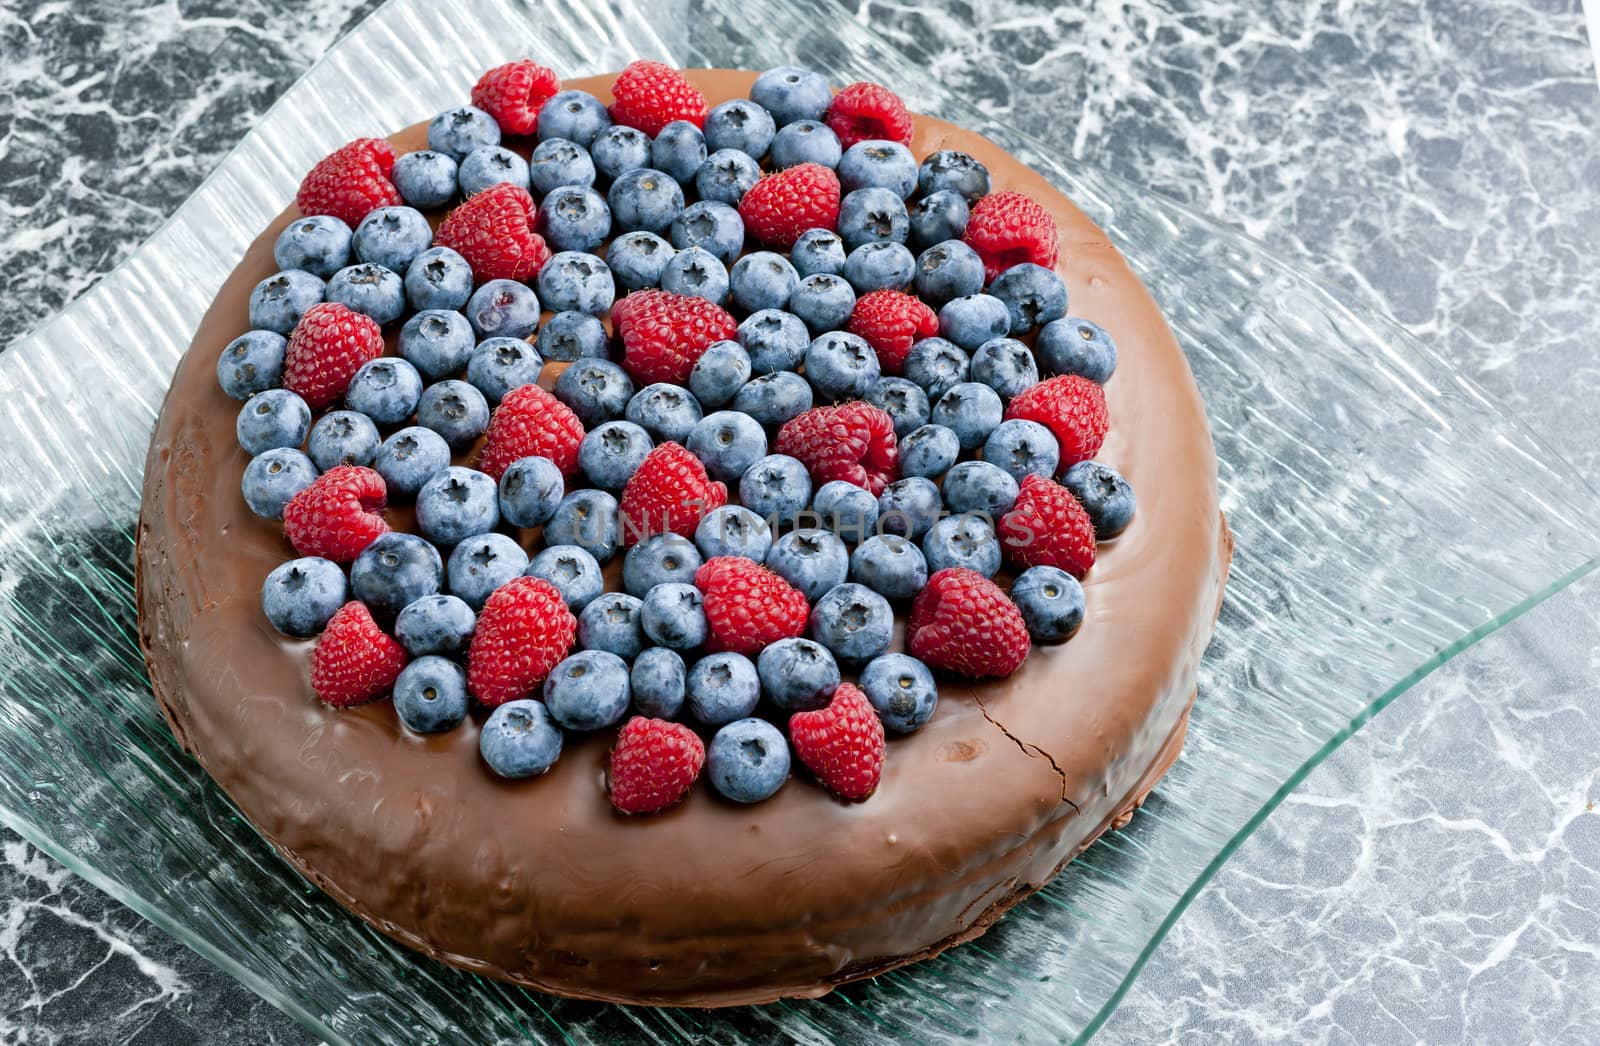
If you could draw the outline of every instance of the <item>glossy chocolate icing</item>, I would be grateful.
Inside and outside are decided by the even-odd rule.
[[[148,456],[137,560],[141,636],[155,692],[176,735],[270,841],[330,896],[399,941],[449,963],[558,994],[623,1002],[717,1006],[815,995],[974,937],[1111,825],[1122,823],[1180,750],[1200,657],[1212,630],[1232,546],[1218,509],[1215,454],[1194,378],[1154,302],[1098,228],[1042,179],[983,137],[917,115],[914,154],[955,147],[981,159],[998,188],[1028,192],[1056,215],[1072,312],[1104,324],[1119,344],[1120,366],[1107,388],[1112,426],[1101,457],[1128,476],[1141,500],[1132,526],[1102,550],[1087,580],[1087,620],[1071,643],[1038,649],[1012,678],[975,686],[944,680],[939,712],[921,732],[890,742],[884,781],[870,801],[844,805],[807,781],[792,781],[770,801],[748,808],[720,800],[702,782],[682,805],[660,816],[626,819],[609,808],[602,782],[610,732],[573,739],[549,776],[517,784],[498,779],[479,762],[475,722],[442,737],[420,737],[402,729],[388,701],[340,712],[320,704],[308,688],[309,643],[279,637],[259,612],[262,579],[292,553],[278,525],[252,516],[238,492],[246,457],[233,436],[237,404],[217,389],[214,362],[223,345],[247,328],[247,294],[273,270],[272,242],[295,210],[272,222],[227,281],[178,368]],[[746,94],[754,73],[700,70],[689,74],[714,103]],[[421,124],[394,136],[400,151],[422,147]],[[609,77],[567,83],[609,99]]]

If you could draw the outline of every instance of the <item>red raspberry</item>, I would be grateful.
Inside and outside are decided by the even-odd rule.
[[[609,787],[612,805],[623,814],[650,814],[665,810],[685,797],[702,769],[705,759],[705,750],[701,739],[687,726],[661,719],[633,716],[621,729],[610,756]]]
[[[711,558],[696,572],[695,583],[702,593],[704,609],[710,629],[707,652],[730,651],[752,656],[769,644],[780,639],[801,636],[806,631],[810,608],[804,595],[776,573],[751,560],[736,555]]]
[[[669,532],[692,538],[701,519],[709,511],[727,503],[727,488],[722,482],[710,480],[702,463],[695,455],[676,442],[666,441],[653,448],[626,484],[619,504],[624,543],[631,544],[651,535]]]
[[[637,128],[654,137],[670,122],[682,119],[702,128],[708,113],[707,99],[678,70],[657,61],[640,59],[631,63],[618,74],[613,83],[613,98],[610,113],[614,122]]]
[[[873,793],[881,779],[885,755],[885,734],[883,726],[874,709],[861,690],[853,684],[846,682],[837,686],[827,707],[793,714],[789,722],[791,740],[800,759],[826,788],[840,798],[849,801],[862,801]]]
[[[381,514],[386,502],[386,483],[377,472],[367,467],[343,465],[328,470],[288,501],[283,514],[284,534],[300,556],[319,556],[338,562],[351,562],[371,543],[390,529]]]
[[[405,651],[398,642],[380,629],[366,606],[357,600],[343,605],[328,622],[311,655],[311,685],[318,698],[330,705],[342,708],[364,703],[389,692],[407,662]]]
[[[578,448],[585,434],[582,423],[572,410],[540,386],[528,384],[509,391],[492,413],[478,464],[479,469],[497,480],[511,464],[522,457],[537,456],[548,458],[568,477],[576,472]]]
[[[520,576],[509,581],[491,593],[478,617],[468,652],[468,689],[481,703],[492,707],[535,694],[553,668],[566,656],[576,638],[576,620],[553,584],[539,578]]]
[[[835,132],[846,149],[860,141],[878,139],[910,144],[914,121],[902,101],[895,93],[880,85],[868,82],[857,82],[838,92],[833,99],[826,117],[827,124]]]
[[[624,366],[640,385],[661,382],[685,385],[693,365],[708,346],[715,342],[735,338],[738,323],[730,313],[704,298],[681,295],[655,289],[646,289],[629,294],[613,306],[611,313],[613,329],[624,347]]]
[[[1109,426],[1109,420],[1103,386],[1079,375],[1063,375],[1048,379],[1026,390],[1011,400],[1005,418],[1035,421],[1048,427],[1056,437],[1060,446],[1060,465],[1062,469],[1095,456],[1101,448]]]
[[[457,251],[470,265],[478,284],[500,278],[525,282],[537,275],[551,253],[542,236],[536,231],[537,207],[527,190],[502,181],[473,195],[449,214],[437,229],[434,243]]]
[[[353,376],[365,363],[382,355],[385,347],[381,328],[376,321],[339,303],[324,302],[313,305],[303,313],[291,335],[287,346],[283,372],[283,385],[302,397],[313,410],[323,409],[343,397]]]
[[[1054,268],[1059,252],[1059,237],[1054,219],[1044,207],[1030,197],[1018,192],[1004,191],[983,196],[972,207],[963,238],[979,255],[985,264],[987,280],[991,281],[1004,271],[1018,264],[1030,262],[1049,268]]]
[[[1092,522],[1086,511],[1068,489],[1042,476],[1030,474],[1023,478],[1014,507],[1001,517],[997,529],[1007,558],[1022,566],[1048,565],[1057,567],[1081,579],[1093,565],[1095,557],[1095,535]]]
[[[864,402],[856,401],[838,405],[813,408],[786,422],[779,431],[773,452],[794,457],[805,464],[817,486],[833,480],[843,480],[865,488],[877,496],[896,475],[898,454],[892,419],[885,411]]]
[[[773,247],[789,250],[804,232],[814,228],[833,230],[837,227],[841,191],[837,173],[821,164],[807,162],[766,175],[747,191],[739,203],[738,209],[747,231],[754,237]]]
[[[937,571],[913,602],[906,635],[908,652],[933,667],[973,678],[1005,677],[1020,667],[1029,654],[1031,642],[1020,611],[998,584],[972,569],[954,567]]]
[[[857,300],[847,324],[848,330],[864,338],[877,352],[883,374],[900,375],[905,360],[915,341],[937,334],[939,327],[937,314],[916,296],[895,290],[886,289],[869,292]]]
[[[560,81],[555,72],[531,60],[519,60],[493,68],[483,74],[471,92],[472,104],[490,114],[507,135],[530,135],[535,131],[538,113],[545,102],[560,90]]]
[[[389,142],[378,138],[356,139],[331,153],[316,164],[301,182],[296,198],[297,208],[305,215],[332,215],[353,228],[370,212],[380,207],[401,205],[403,201],[389,177],[395,162],[395,154]]]

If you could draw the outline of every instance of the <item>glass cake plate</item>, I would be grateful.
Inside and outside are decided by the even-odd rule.
[[[1344,308],[1335,296],[1238,234],[996,123],[934,82],[921,58],[886,46],[842,9],[820,0],[704,0],[690,5],[570,0],[392,0],[343,40],[283,98],[166,226],[88,294],[0,357],[0,807],[0,818],[41,849],[178,937],[331,1043],[704,1042],[1060,1041],[1091,1036],[1183,908],[1232,851],[1315,764],[1418,678],[1595,567],[1597,499],[1585,481],[1465,378],[1386,319]],[[1162,305],[1198,376],[1219,452],[1223,503],[1238,541],[1232,575],[1182,757],[1129,827],[1109,835],[977,942],[821,999],[723,1011],[658,1010],[569,1002],[478,978],[414,956],[341,910],[281,860],[170,737],[153,703],[137,646],[131,567],[144,452],[171,372],[205,308],[251,238],[292,198],[299,176],[326,151],[354,136],[386,133],[464,100],[478,69],[526,55],[573,76],[613,70],[642,55],[684,66],[763,67],[799,59],[843,83],[866,78],[892,85],[917,109],[987,133],[1045,174],[1108,230]]]

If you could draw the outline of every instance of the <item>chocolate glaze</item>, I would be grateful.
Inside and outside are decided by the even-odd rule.
[[[1177,755],[1232,550],[1219,510],[1214,451],[1194,378],[1154,302],[1098,228],[1036,174],[978,135],[917,115],[914,154],[952,147],[976,155],[991,171],[995,188],[1025,191],[1053,211],[1062,235],[1061,264],[1074,312],[1106,325],[1119,344],[1120,366],[1107,388],[1112,426],[1101,457],[1129,477],[1141,500],[1132,526],[1102,550],[1086,582],[1088,614],[1076,639],[1036,650],[1012,678],[979,686],[944,681],[938,714],[918,734],[891,741],[883,782],[870,801],[847,805],[800,780],[753,808],[722,801],[702,783],[681,806],[659,816],[629,819],[612,812],[602,785],[610,733],[575,739],[549,776],[520,784],[499,780],[480,763],[474,721],[445,736],[421,738],[402,729],[388,701],[340,712],[318,703],[308,686],[309,643],[279,637],[258,610],[263,577],[292,553],[278,525],[252,516],[238,492],[246,457],[233,436],[237,405],[217,388],[213,365],[224,344],[247,328],[247,294],[273,270],[272,242],[297,211],[286,211],[252,244],[204,319],[174,378],[147,460],[137,563],[141,637],[155,692],[175,734],[277,849],[340,903],[402,943],[464,968],[564,995],[617,1002],[721,1006],[817,995],[977,935],[1108,827],[1121,824]],[[746,96],[753,72],[691,71],[711,102]],[[422,147],[421,124],[394,136],[400,151]],[[609,77],[567,83],[609,99]]]

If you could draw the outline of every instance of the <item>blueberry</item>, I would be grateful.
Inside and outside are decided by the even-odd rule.
[[[752,373],[760,375],[780,371],[791,371],[797,368],[807,353],[811,340],[805,324],[795,315],[776,309],[765,309],[752,314],[739,324],[736,337],[748,354]]]
[[[916,384],[904,378],[886,377],[867,393],[867,401],[885,411],[893,420],[896,436],[902,438],[928,422],[930,403],[927,394]]]
[[[227,345],[218,357],[217,370],[219,384],[227,395],[237,400],[248,400],[252,395],[278,386],[281,382],[287,342],[282,335],[267,330],[252,330],[236,338]]]
[[[961,451],[959,439],[953,431],[944,425],[925,424],[912,431],[900,440],[900,455],[901,475],[907,476],[936,477],[944,473],[954,465]]]
[[[392,619],[407,605],[424,596],[437,594],[443,581],[444,565],[437,547],[417,535],[399,532],[390,532],[379,536],[356,557],[350,569],[350,592],[353,597],[362,601],[381,619]]]
[[[906,146],[897,142],[877,139],[869,139],[855,143],[845,151],[838,165],[838,174],[842,190],[847,193],[863,188],[876,187],[888,189],[904,200],[915,192],[918,174],[916,161]]]
[[[602,650],[591,649],[574,653],[555,666],[543,685],[544,702],[553,720],[566,729],[578,731],[597,730],[617,723],[626,712],[630,701],[629,670],[623,659],[615,654]]]
[[[868,490],[846,481],[835,480],[825,483],[816,490],[813,500],[813,509],[819,518],[823,527],[833,532],[848,544],[858,544],[866,540],[876,528],[878,509],[877,498]]]
[[[728,271],[720,259],[709,251],[700,247],[691,247],[677,252],[662,270],[661,288],[672,293],[704,298],[718,305],[727,300],[730,284]]]
[[[481,392],[492,407],[498,405],[506,393],[523,385],[536,384],[544,364],[534,346],[519,338],[507,337],[491,337],[479,342],[468,359],[466,379]]]
[[[654,439],[682,443],[703,414],[700,404],[692,394],[681,386],[664,383],[655,383],[640,390],[630,399],[625,410],[627,420],[642,427]]]
[[[1105,383],[1115,371],[1117,355],[1114,343],[1109,333],[1096,324],[1078,317],[1065,317],[1046,324],[1039,333],[1036,344],[1040,360],[1049,372],[1059,375],[1078,375],[1101,384]]]
[[[647,537],[630,548],[623,560],[623,587],[629,593],[642,598],[652,589],[660,585],[671,583],[692,584],[703,559],[692,541],[678,534],[669,532]]]
[[[788,307],[792,313],[801,319],[812,334],[817,335],[844,327],[854,309],[856,298],[855,291],[845,279],[837,275],[826,273],[816,273],[802,278],[790,298]]]
[[[970,569],[991,578],[1001,566],[1001,548],[992,522],[985,516],[975,513],[964,513],[943,518],[934,523],[922,540],[922,546],[929,571],[934,573],[952,567]]]
[[[442,310],[425,310],[415,314],[402,326],[398,340],[398,353],[424,377],[435,380],[457,372],[467,363],[475,344],[473,331],[465,316],[458,312]]]
[[[259,282],[253,289],[249,299],[248,314],[251,327],[287,336],[293,331],[303,313],[312,306],[324,300],[326,288],[322,280],[308,272],[300,270],[283,270]]]
[[[497,279],[486,282],[474,292],[466,306],[466,315],[479,338],[502,337],[522,339],[535,333],[541,314],[541,304],[533,289],[519,282],[506,279]]]
[[[865,243],[853,250],[847,258],[845,276],[859,295],[882,289],[901,289],[911,282],[915,271],[915,260],[910,251],[900,242]]]
[[[725,483],[735,483],[752,464],[767,453],[767,438],[759,423],[745,414],[722,410],[705,416],[691,431],[686,445],[705,465],[710,476]]]
[[[463,196],[470,196],[501,183],[510,184],[527,191],[530,184],[530,172],[528,162],[515,152],[498,146],[476,148],[460,162],[458,176],[460,190]]]
[[[347,599],[347,583],[343,571],[331,561],[320,557],[306,557],[282,563],[268,574],[263,584],[261,598],[263,611],[269,622],[279,632],[289,637],[306,638],[319,634]]]
[[[963,450],[976,450],[1002,421],[1003,407],[999,394],[989,386],[975,382],[964,382],[954,386],[935,401],[930,411],[930,422],[950,428],[955,432]]]
[[[706,774],[713,788],[724,797],[735,802],[751,804],[768,799],[780,789],[788,777],[790,766],[790,755],[782,734],[771,724],[760,718],[742,718],[722,726],[714,735],[708,747],[706,761]]]
[[[765,427],[776,428],[812,407],[814,400],[811,386],[802,376],[790,371],[778,371],[757,377],[744,385],[735,396],[732,407],[736,411],[748,414]]]
[[[636,128],[614,125],[598,133],[589,148],[593,163],[599,174],[612,181],[627,171],[649,167],[651,160],[651,141],[648,135]]]
[[[443,207],[456,195],[458,184],[458,163],[450,156],[431,150],[417,150],[398,157],[391,172],[391,179],[405,203],[412,207],[428,209]]]
[[[892,190],[879,187],[868,187],[845,194],[841,203],[838,221],[838,231],[846,247],[852,250],[866,243],[887,242],[904,243],[909,233],[909,220],[904,200]]]
[[[475,611],[479,611],[492,593],[507,582],[523,574],[529,564],[528,553],[515,541],[501,533],[486,533],[467,538],[456,546],[449,557],[446,574],[450,591]]]
[[[940,335],[969,352],[974,351],[986,342],[1006,335],[1010,325],[1010,314],[1004,303],[990,295],[978,293],[954,298],[939,308]]]
[[[635,659],[630,676],[633,705],[636,711],[645,716],[669,719],[676,718],[682,708],[686,690],[686,669],[682,656],[675,651],[660,647],[653,647],[644,651]]]
[[[734,99],[718,105],[710,110],[704,124],[706,146],[713,150],[732,150],[758,160],[768,152],[776,132],[776,123],[773,116],[759,104],[745,99]]]
[[[838,275],[843,273],[847,254],[844,242],[839,235],[830,229],[810,229],[800,235],[791,249],[790,257],[791,263],[802,277],[820,273]]]
[[[370,263],[361,263],[339,270],[328,282],[324,294],[326,301],[341,303],[353,311],[366,315],[381,325],[387,325],[400,317],[405,311],[405,296],[401,277],[386,267]]]
[[[810,502],[812,489],[809,474],[804,464],[795,458],[779,454],[771,454],[760,459],[745,471],[739,482],[738,491],[741,504],[768,521],[769,526],[777,527],[794,522],[800,513]]]
[[[707,143],[701,129],[689,121],[675,120],[663,126],[651,146],[651,167],[668,175],[681,184],[691,182],[700,166],[707,159]]]
[[[477,388],[462,380],[451,379],[428,386],[423,392],[417,405],[417,419],[420,425],[439,433],[454,450],[462,450],[468,447],[487,430],[490,414],[486,399]]]
[[[547,772],[560,757],[562,746],[562,732],[552,719],[543,702],[530,699],[509,701],[495,708],[487,718],[479,735],[479,749],[484,762],[499,776],[512,779],[528,778]]]
[[[913,202],[908,211],[910,245],[915,249],[924,251],[943,242],[960,242],[970,216],[968,205],[960,195],[950,190],[941,190]],[[958,293],[977,293],[982,287],[984,273],[980,264],[978,285]],[[950,293],[945,299],[956,296]]]
[[[653,168],[642,168],[623,173],[613,183],[607,196],[618,229],[623,231],[644,230],[659,234],[665,232],[685,206],[681,186],[669,175]]]
[[[1024,570],[1013,582],[1010,592],[1011,597],[1020,610],[1025,626],[1036,641],[1048,643],[1069,639],[1080,628],[1085,612],[1085,596],[1080,582],[1065,571],[1052,566],[1042,565]]]
[[[585,358],[605,358],[609,352],[609,339],[602,322],[597,316],[585,312],[565,311],[554,314],[541,328],[537,337],[538,352],[545,359],[561,362],[570,362]]]
[[[382,442],[374,454],[371,465],[384,480],[390,498],[414,496],[429,479],[450,465],[451,455],[447,442],[437,432],[418,426],[398,430]]]
[[[700,592],[692,583],[665,583],[652,587],[644,598],[640,613],[642,627],[648,639],[660,646],[676,650],[689,650],[703,645],[707,640],[709,629]]]
[[[590,489],[573,491],[561,499],[544,529],[544,538],[548,545],[575,545],[588,552],[598,564],[609,562],[615,555],[621,542],[619,511],[617,499],[607,492]]]
[[[726,340],[709,345],[691,369],[688,381],[690,390],[703,407],[719,407],[727,404],[750,377],[753,369],[749,354],[738,341]]]
[[[434,475],[422,487],[417,496],[417,525],[422,534],[442,547],[453,546],[465,539],[492,530],[499,522],[497,482],[484,473],[460,466],[451,466]]]
[[[725,505],[708,512],[696,527],[695,544],[706,561],[721,556],[741,556],[762,563],[772,544],[771,528],[759,515],[741,506]]]
[[[674,252],[670,244],[657,234],[636,230],[616,237],[608,247],[606,259],[618,287],[624,293],[658,286],[663,271]]]
[[[823,399],[832,401],[861,398],[869,392],[880,379],[880,364],[875,351],[862,337],[848,332],[836,331],[826,333],[813,340],[804,357],[805,376]]]
[[[459,310],[467,303],[473,288],[473,274],[470,266],[461,255],[449,248],[440,246],[428,249],[416,257],[407,269],[403,283],[407,299],[414,308],[421,310]]]
[[[509,525],[521,528],[539,527],[548,521],[564,494],[564,478],[559,468],[548,458],[531,456],[517,459],[505,471],[498,482],[498,495],[501,517]]]
[[[543,236],[554,250],[592,252],[600,247],[613,228],[613,212],[606,199],[593,189],[585,186],[560,186],[546,195],[540,205],[538,218]],[[619,224],[619,228],[629,228]]]
[[[305,442],[311,423],[311,411],[303,399],[289,390],[278,388],[264,391],[252,397],[241,407],[236,419],[236,433],[239,444],[251,456],[276,448],[298,448]]]
[[[949,511],[960,513],[981,513],[996,521],[1013,507],[1019,492],[1019,482],[1010,472],[988,461],[970,460],[954,465],[945,475],[942,486],[943,497]]]
[[[273,257],[280,270],[302,270],[325,280],[349,263],[352,234],[350,228],[341,220],[330,215],[315,215],[296,219],[282,230],[275,241]]]
[[[578,465],[584,476],[594,487],[619,492],[642,463],[654,445],[650,435],[639,425],[626,420],[606,422],[588,431],[579,445]]]
[[[843,540],[835,534],[823,529],[811,528],[792,531],[779,537],[774,543],[766,558],[766,565],[804,594],[809,602],[815,602],[825,593],[846,581],[849,568],[849,553]]]
[[[577,251],[563,251],[552,256],[541,269],[537,278],[538,298],[545,307],[558,312],[573,311],[598,315],[609,309],[615,296],[615,284],[610,270],[604,261],[595,255]]]
[[[587,148],[612,124],[605,105],[592,95],[581,90],[564,90],[549,98],[541,108],[537,120],[537,136],[541,141],[556,138],[566,139]]]
[[[380,426],[400,425],[415,413],[422,390],[422,378],[414,366],[405,360],[391,357],[381,357],[363,364],[352,378],[346,393],[346,404],[351,409],[365,414]]]
[[[906,536],[916,540],[920,539],[940,516],[941,499],[938,487],[929,478],[912,476],[901,479],[889,484],[879,496],[879,513],[878,528],[882,533]]]
[[[903,375],[924,389],[931,401],[935,401],[951,388],[970,379],[970,360],[965,352],[948,340],[938,336],[922,339],[913,345],[903,365]]]
[[[606,651],[626,660],[636,657],[647,645],[641,622],[642,599],[622,592],[606,592],[589,602],[578,616],[578,642],[584,649]]]
[[[323,415],[312,427],[307,443],[307,453],[318,470],[325,471],[340,465],[369,466],[381,441],[377,427],[367,415],[351,410],[338,410]]]
[[[772,68],[759,75],[751,87],[749,93],[751,101],[768,111],[776,124],[781,127],[802,119],[821,120],[832,102],[832,92],[827,79],[822,74],[801,67],[784,65]]]
[[[885,597],[861,584],[847,582],[831,589],[818,600],[811,612],[809,630],[811,638],[828,648],[839,662],[848,665],[859,665],[887,651],[893,636],[894,614]]]
[[[742,152],[730,149],[719,149],[709,155],[696,171],[693,179],[696,191],[702,200],[737,206],[745,194],[761,177],[761,169],[754,159]]]
[[[583,548],[575,545],[551,544],[532,558],[524,576],[541,578],[553,584],[571,611],[578,612],[603,593],[604,579],[601,566],[592,554]]]
[[[529,168],[529,182],[533,190],[542,197],[560,186],[593,186],[597,174],[595,162],[584,148],[569,140],[561,138],[549,138],[540,142],[533,151]]]
[[[911,541],[899,535],[879,534],[867,539],[852,554],[850,561],[850,575],[853,580],[891,599],[910,599],[925,587],[930,576],[923,552]]]
[[[815,120],[802,120],[786,125],[777,132],[770,147],[772,166],[777,170],[809,162],[836,169],[842,160],[843,147],[835,132],[825,124]]]
[[[989,293],[1003,302],[1009,311],[1011,335],[1025,334],[1042,325],[1064,317],[1068,298],[1067,291],[1061,279],[1054,271],[1032,263],[1022,263],[1005,270],[991,284]]]
[[[403,273],[415,259],[431,246],[433,231],[426,218],[416,209],[406,206],[379,207],[368,213],[353,231],[352,245],[355,255],[361,261],[382,266],[396,273]]]
[[[1054,475],[1059,461],[1059,443],[1049,429],[1043,425],[1029,420],[1013,419],[1004,421],[991,432],[983,447],[983,459],[1003,469],[1020,482],[1025,475],[1034,474],[1049,478]]]
[[[985,166],[968,154],[954,150],[941,150],[931,154],[924,159],[918,170],[918,189],[924,195],[944,190],[952,190],[958,193],[970,204],[990,192],[990,176]]]
[[[749,659],[737,653],[724,652],[711,654],[698,661],[689,671],[687,681],[687,706],[690,713],[699,722],[714,726],[726,724],[750,715],[759,701],[760,685],[757,670]]]
[[[469,703],[466,674],[461,666],[443,657],[429,655],[412,662],[401,671],[394,685],[394,705],[397,716],[412,731],[424,734],[447,732],[459,726],[466,719]]]
[[[554,388],[554,395],[576,413],[586,429],[623,416],[628,402],[634,393],[633,383],[622,368],[609,360],[588,358],[576,361],[560,374]]]
[[[972,355],[970,371],[972,381],[987,385],[1006,399],[1012,398],[1038,383],[1039,375],[1033,354],[1025,344],[1013,338],[1001,337],[984,342]]]
[[[1136,499],[1131,484],[1113,468],[1095,461],[1082,461],[1072,465],[1062,476],[1062,482],[1083,505],[1092,522],[1098,540],[1107,540],[1121,534],[1131,521],[1136,508]]]
[[[499,145],[501,138],[500,125],[486,112],[473,106],[464,106],[437,114],[430,122],[427,131],[428,149],[444,154],[458,163],[477,147]]]
[[[913,280],[915,292],[934,309],[941,310],[952,301],[979,295],[984,286],[985,268],[982,260],[973,248],[958,239],[946,239],[927,248],[917,258]],[[962,306],[955,311],[952,323],[963,324],[968,306]],[[982,331],[993,330],[992,326],[981,326]],[[999,315],[991,310],[990,316]]]
[[[799,281],[798,274],[786,258],[773,252],[757,251],[740,258],[733,266],[730,276],[734,304],[748,312],[785,309]]]
[[[897,653],[887,653],[875,658],[864,667],[860,675],[859,685],[887,729],[899,733],[908,733],[922,726],[931,718],[938,701],[937,688],[932,673],[924,663],[908,655]]]
[[[395,637],[411,657],[420,657],[432,654],[443,655],[457,655],[467,651],[476,623],[476,615],[468,605],[457,596],[436,594],[422,597],[402,609],[395,623]]]
[[[806,711],[826,706],[841,681],[841,674],[836,660],[826,647],[809,639],[796,637],[781,639],[765,647],[758,656],[757,668],[763,692],[773,703],[786,712]]]

